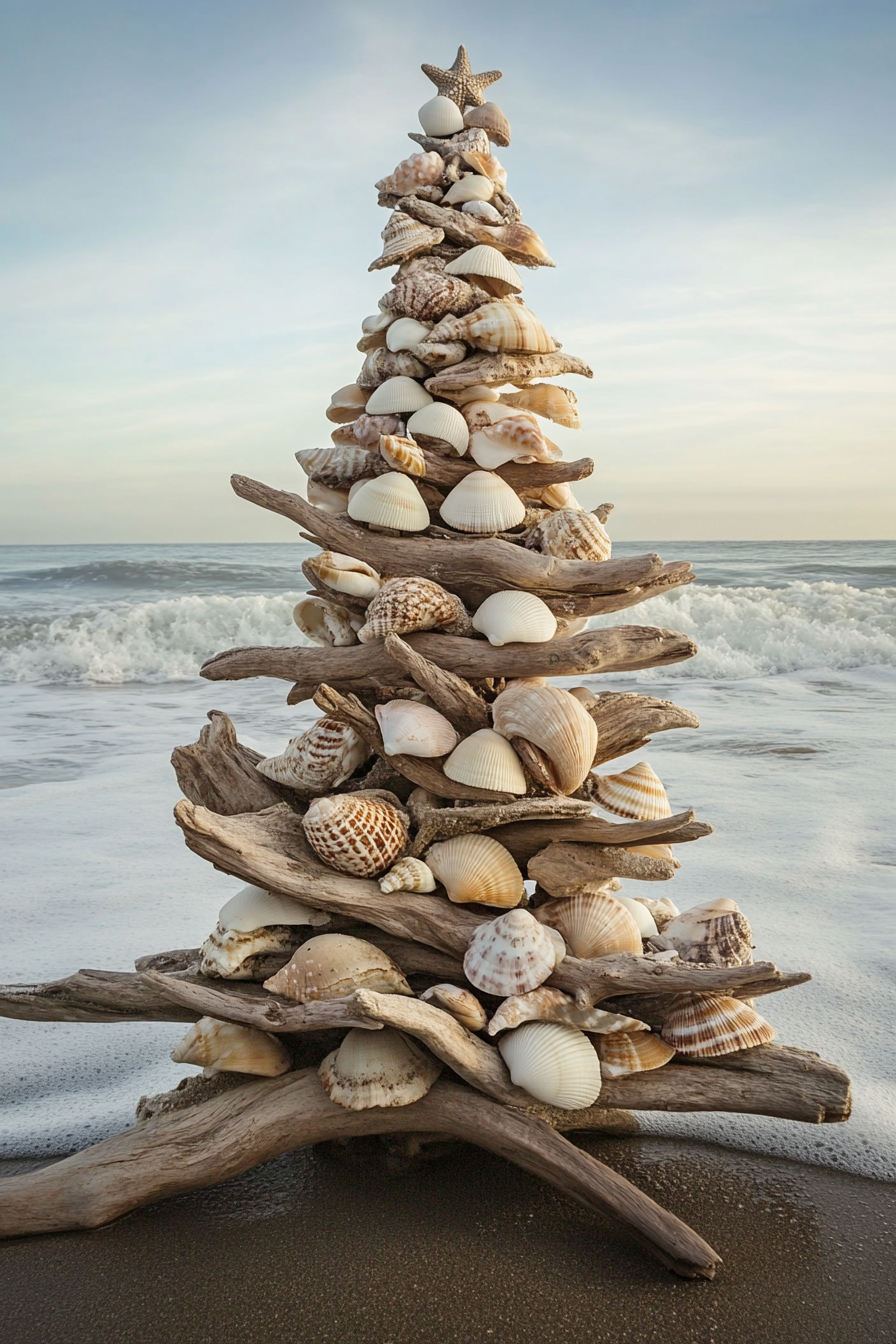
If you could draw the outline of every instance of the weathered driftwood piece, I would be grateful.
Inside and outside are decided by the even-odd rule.
[[[519,463],[509,462],[496,469],[496,473],[516,490],[539,489],[562,482],[573,482],[585,479],[592,474],[594,467],[593,458],[582,458],[572,461]],[[421,449],[426,467],[425,479],[426,483],[450,490],[473,471],[480,469],[474,461],[466,457],[447,456],[427,449]]]
[[[540,852],[553,843],[565,842],[603,848],[603,854],[598,858],[589,850],[589,858],[592,863],[592,880],[601,880],[608,875],[643,879],[646,871],[643,864],[635,864],[631,861],[642,856],[630,855],[624,860],[620,856],[627,846],[650,844],[678,844],[696,840],[712,833],[712,828],[708,824],[693,820],[693,812],[688,812],[651,822],[610,823],[599,817],[577,817],[566,819],[519,821],[488,828],[486,833],[507,847],[519,864],[527,864]]]
[[[668,701],[631,692],[606,692],[595,693],[591,702],[587,707],[598,728],[598,746],[593,764],[595,768],[608,761],[641,748],[648,743],[652,734],[677,728],[699,728],[699,719],[695,714]],[[590,797],[587,779],[577,796]]]
[[[671,861],[630,853],[625,849],[612,846],[552,841],[528,862],[528,875],[554,897],[592,882],[615,876],[644,881],[670,880],[675,874],[675,868]]]
[[[689,562],[670,562],[664,566],[660,573],[642,585],[623,593],[590,596],[584,595],[550,596],[543,599],[558,618],[575,619],[582,617],[610,613],[628,608],[674,588],[692,583],[695,577]]]
[[[730,968],[702,966],[679,962],[660,962],[635,954],[620,953],[588,960],[566,957],[548,983],[574,995],[578,1006],[603,1005],[605,1000],[617,995],[638,994],[672,994],[684,992],[702,992],[749,998],[790,988],[812,980],[808,972],[782,972],[771,962],[761,962]]]
[[[435,396],[450,398],[468,387],[482,384],[498,386],[509,382],[521,388],[536,379],[544,379],[571,373],[592,379],[593,372],[587,363],[577,357],[559,351],[546,354],[477,353],[458,363],[438,371],[425,381],[425,388]]]
[[[214,710],[207,713],[210,723],[201,729],[199,739],[196,743],[174,749],[171,760],[181,790],[190,800],[217,812],[228,815],[251,811],[260,811],[277,803],[283,796],[273,783],[258,773],[255,766],[262,758],[260,754],[238,742],[233,724],[226,714]]]
[[[258,986],[245,982],[214,981],[197,977],[174,976],[150,970],[141,973],[142,982],[161,999],[194,1011],[197,1017],[206,1015],[259,1028],[273,1033],[300,1033],[350,1027],[381,1029],[382,1022],[365,1010],[354,1010],[355,1006],[348,999],[324,1000],[300,1004],[270,993]]]
[[[584,801],[551,795],[547,797],[528,797],[501,804],[491,804],[467,807],[429,807],[419,813],[418,827],[410,853],[415,856],[421,856],[429,846],[437,841],[477,831],[494,832],[495,828],[508,829],[515,824],[528,825],[541,822],[555,824],[569,818],[584,819],[591,816],[591,805]]]
[[[385,652],[393,664],[411,677],[432,701],[434,705],[446,715],[461,735],[465,736],[490,725],[488,710],[484,702],[476,693],[466,679],[441,667],[423,656],[396,634],[388,634],[384,642]]]
[[[136,973],[85,969],[57,981],[32,984],[0,986],[0,1016],[29,1021],[113,1022],[146,1020],[155,1021],[192,1022],[200,1015],[173,1005],[170,998],[152,989]]]
[[[480,244],[496,247],[514,264],[532,268],[541,266],[554,267],[555,263],[548,257],[539,258],[520,250],[504,237],[504,231],[478,222],[474,216],[456,211],[448,207],[440,206],[413,195],[401,198],[398,208],[431,227],[442,229],[446,238],[467,248]]]
[[[98,1227],[148,1203],[215,1184],[300,1146],[366,1134],[427,1130],[470,1141],[502,1156],[552,1184],[589,1209],[624,1224],[633,1236],[672,1270],[687,1277],[712,1277],[720,1258],[700,1237],[622,1178],[560,1136],[541,1120],[500,1104],[461,1085],[439,1079],[426,1097],[408,1107],[349,1111],[330,1102],[313,1068],[237,1088],[189,1109],[155,1117],[119,1135],[42,1170],[0,1181],[0,1235],[9,1237]]]

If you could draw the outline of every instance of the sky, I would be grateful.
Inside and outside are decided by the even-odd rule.
[[[578,392],[583,429],[553,433],[568,457],[593,456],[595,474],[575,490],[586,508],[613,501],[612,534],[620,539],[881,538],[896,536],[896,173],[894,169],[896,10],[890,0],[605,0],[399,6],[271,0],[0,0],[0,543],[283,541],[296,534],[291,525],[233,497],[228,478],[234,470],[291,490],[304,487],[293,452],[329,442],[328,395],[358,374],[360,324],[389,286],[389,271],[367,273],[386,220],[372,184],[412,151],[417,108],[435,93],[419,64],[451,65],[458,43],[466,43],[474,69],[505,71],[488,92],[513,125],[512,146],[498,152],[525,220],[543,237],[558,268],[525,272],[525,298],[552,334],[594,368],[594,380],[560,379]]]

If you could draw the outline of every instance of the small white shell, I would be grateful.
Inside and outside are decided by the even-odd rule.
[[[390,311],[382,309],[375,314],[365,317],[362,321],[362,332],[366,335],[371,335],[385,330],[392,324],[395,319],[395,315]]]
[[[436,879],[427,864],[420,859],[406,856],[398,861],[391,869],[378,880],[381,891],[385,894],[395,891],[433,892],[436,887]]]
[[[445,95],[437,95],[425,103],[418,111],[418,118],[425,135],[436,138],[444,138],[455,134],[464,129],[464,118],[456,103]]]
[[[202,1065],[204,1076],[210,1078],[221,1072],[237,1072],[269,1077],[279,1076],[292,1068],[290,1056],[281,1042],[273,1035],[253,1028],[204,1017],[193,1025],[171,1053],[173,1062]]]
[[[556,618],[544,601],[534,594],[513,590],[505,590],[491,594],[478,608],[472,619],[473,629],[485,635],[493,647],[515,642],[540,643],[553,639],[557,629]]]
[[[322,1061],[318,1073],[331,1100],[346,1109],[361,1110],[376,1107],[406,1106],[424,1097],[442,1071],[442,1064],[397,1030],[387,1027],[377,1031],[355,1028],[348,1032],[339,1048]]]
[[[200,947],[199,974],[205,977],[239,980],[253,980],[257,978],[258,958],[277,953],[282,958],[290,957],[303,940],[303,934],[291,925],[272,925],[245,932],[222,928],[220,923]]]
[[[434,324],[430,322],[421,322],[409,317],[402,317],[393,322],[386,333],[386,344],[388,349],[394,352],[409,350],[426,339]]]
[[[349,491],[326,486],[320,482],[309,479],[306,485],[306,495],[308,502],[324,513],[339,514],[346,512],[349,500]]]
[[[471,174],[454,183],[442,199],[441,204],[445,206],[461,205],[472,201],[487,202],[491,201],[495,191],[495,182],[483,175]],[[465,275],[464,271],[454,271],[453,274]]]
[[[406,532],[419,532],[428,527],[430,522],[429,511],[414,483],[408,476],[398,472],[390,472],[363,483],[348,503],[348,513],[352,519],[380,527],[384,527]]]
[[[527,789],[526,777],[519,759],[510,743],[498,733],[490,729],[482,729],[475,732],[461,742],[444,763],[443,770],[448,778],[475,787],[498,792],[525,794]]]
[[[476,282],[486,280],[490,291],[502,296],[512,293],[521,293],[523,289],[523,282],[517,270],[497,248],[481,244],[474,247],[453,260],[445,267],[446,273],[461,276],[466,278],[475,277]],[[487,200],[491,198],[483,196],[479,199]]]
[[[437,843],[427,851],[426,861],[434,875],[444,886],[451,902],[462,904],[472,903],[511,909],[519,904],[524,894],[523,876],[510,852],[497,841],[483,834],[470,833]]]
[[[340,553],[329,551],[325,551],[305,562],[321,582],[334,591],[370,600],[376,596],[382,584],[380,577],[372,567],[364,562]]]
[[[370,415],[378,414],[402,414],[416,411],[430,404],[434,398],[413,378],[403,375],[399,375],[388,379],[377,387],[371,394],[366,406],[366,413]]]
[[[410,700],[394,700],[384,704],[375,706],[375,715],[382,734],[384,746],[388,755],[406,755],[418,757],[439,757],[451,752],[457,744],[458,735],[450,721],[435,709]]]
[[[600,1063],[596,1051],[583,1033],[570,1026],[544,1022],[529,1022],[506,1034],[498,1043],[498,1048],[508,1067],[512,1081],[542,1103],[571,1111],[592,1106],[601,1091]]]
[[[464,203],[461,207],[462,212],[474,216],[482,222],[488,224],[500,225],[504,223],[504,219],[500,212],[488,201],[472,200]]]
[[[357,629],[363,622],[363,617],[358,625],[354,623],[357,618],[347,609],[317,597],[309,597],[300,601],[293,609],[293,619],[296,625],[309,640],[321,646],[344,647],[357,643]]]
[[[562,940],[555,937],[528,912],[520,909],[511,909],[501,916],[477,927],[470,938],[464,959],[464,972],[471,984],[484,992],[504,998],[510,995],[527,993],[546,981],[563,958]]]
[[[447,442],[461,455],[466,451],[469,439],[469,431],[463,416],[455,407],[439,402],[433,402],[414,413],[407,422],[408,433],[426,446],[426,439],[432,439]]]
[[[330,922],[330,915],[306,905],[297,900],[268,891],[260,887],[248,885],[242,888],[223,905],[218,916],[218,923],[223,929],[241,932],[250,932],[263,927],[277,925],[297,925],[320,926]]]
[[[449,984],[440,984],[428,988],[419,995],[421,1001],[430,1003],[448,1013],[471,1032],[481,1031],[486,1025],[487,1017],[485,1011],[477,998],[468,990]]]
[[[521,523],[525,516],[525,507],[516,492],[498,476],[484,471],[474,471],[469,474],[451,490],[444,500],[439,511],[442,518],[449,526],[459,531],[474,533],[494,533],[504,531]]]

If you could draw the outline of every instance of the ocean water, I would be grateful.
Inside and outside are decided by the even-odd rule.
[[[645,1115],[645,1127],[896,1180],[896,1085],[891,1038],[896,1006],[896,833],[891,782],[896,764],[896,543],[649,543],[618,543],[616,555],[659,549],[666,559],[691,558],[699,582],[594,624],[648,623],[685,631],[701,646],[698,658],[671,668],[591,680],[608,689],[647,689],[697,711],[702,728],[662,734],[621,766],[648,758],[663,779],[675,809],[692,806],[716,828],[713,837],[678,849],[683,866],[667,890],[682,910],[718,894],[735,897],[752,922],[758,957],[813,973],[812,983],[760,1002],[783,1041],[816,1051],[847,1069],[854,1082],[855,1114],[846,1126],[807,1126],[759,1117]],[[239,884],[188,853],[169,813],[179,794],[168,762],[172,746],[195,740],[209,708],[230,712],[244,742],[274,752],[314,717],[310,705],[287,708],[285,682],[206,683],[196,669],[211,653],[236,644],[302,643],[290,609],[305,588],[300,562],[313,548],[295,545],[1,547],[0,554],[0,825],[4,859],[0,981],[28,982],[54,978],[84,966],[127,969],[141,953],[198,944],[213,927],[218,909]],[[182,1033],[178,1024],[35,1024],[0,1019],[0,1156],[67,1152],[128,1125],[138,1095],[172,1086],[190,1069],[172,1064],[167,1054]]]

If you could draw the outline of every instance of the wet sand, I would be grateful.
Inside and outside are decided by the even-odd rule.
[[[515,1168],[474,1148],[458,1147],[440,1161],[398,1174],[388,1170],[376,1139],[363,1160],[338,1159],[316,1150],[293,1153],[214,1189],[152,1206],[106,1229],[19,1241],[0,1245],[0,1338],[4,1344],[154,1344],[171,1339],[211,1344],[275,1340],[336,1344],[647,1344],[892,1344],[896,1337],[896,1187],[815,1167],[667,1139],[585,1139],[583,1144],[692,1225],[717,1249],[725,1262],[714,1282],[678,1280],[612,1228]],[[0,1165],[6,1175],[41,1163]]]

